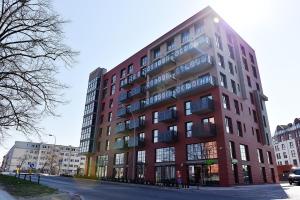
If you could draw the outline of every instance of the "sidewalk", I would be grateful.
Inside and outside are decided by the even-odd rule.
[[[0,194],[1,200],[16,200],[16,199],[5,191],[1,189],[0,190]]]

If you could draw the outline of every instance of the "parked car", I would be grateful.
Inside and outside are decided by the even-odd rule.
[[[299,167],[297,168],[292,168],[289,175],[288,180],[290,185],[293,185],[291,184],[298,182],[296,183],[300,183],[300,169]]]

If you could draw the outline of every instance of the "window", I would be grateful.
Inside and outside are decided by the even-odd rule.
[[[189,41],[190,37],[189,39],[190,35],[189,30],[187,30],[181,33],[181,43],[185,43]]]
[[[141,64],[140,62],[141,66],[146,66],[148,61],[148,57],[146,55],[141,58]]]
[[[293,164],[294,166],[298,166],[298,163],[296,159],[293,159]]]
[[[240,45],[241,49],[243,55],[246,56],[246,54],[244,46]]]
[[[160,57],[160,48],[156,48],[158,49],[154,49],[153,54],[154,59],[156,59]]]
[[[191,115],[192,114],[191,111],[191,102],[190,101],[186,101],[185,104],[184,109],[185,107],[185,115]]]
[[[251,103],[254,104],[254,97],[253,93],[250,92],[249,94]]]
[[[197,23],[195,25],[195,34],[199,34],[203,33],[204,29],[203,27],[203,23],[201,22]]]
[[[249,55],[251,63],[255,64],[253,63],[255,63],[254,58],[254,57],[250,52]]]
[[[126,77],[126,69],[124,67],[120,72],[120,78],[122,78]]]
[[[109,112],[108,115],[108,122],[111,122],[112,120],[112,112]]]
[[[156,129],[152,131],[153,137],[153,143],[157,143],[158,141],[158,130]]]
[[[264,163],[264,160],[263,153],[262,149],[257,149],[257,154],[259,163]]]
[[[282,144],[282,150],[286,150],[285,144]]]
[[[175,162],[175,148],[173,147],[168,147],[166,148],[162,148],[156,149],[156,161],[157,163],[164,162]]]
[[[133,66],[133,64],[130,64],[128,67],[128,74],[132,74],[134,69]]]
[[[243,63],[245,70],[249,71],[249,70],[246,58],[242,58]]]
[[[229,54],[230,58],[234,59],[234,51],[232,46],[230,45],[228,45]]]
[[[286,152],[283,152],[283,156],[284,158],[288,158],[288,157]]]
[[[173,126],[169,126],[168,129],[170,131],[178,132],[177,131],[177,125],[171,125]]]
[[[137,154],[137,163],[145,163],[145,152],[146,154],[145,150],[141,151],[138,151]]]
[[[249,87],[251,88],[252,87],[251,80],[249,76],[247,76],[247,82]]]
[[[230,62],[228,62],[229,68],[231,74],[234,75],[234,73],[233,64]]]
[[[167,43],[167,51],[171,51],[171,50],[175,49],[175,43],[173,38],[171,41],[170,39]]]
[[[223,68],[225,68],[224,57],[222,55],[218,54],[217,53],[218,61],[218,65],[222,67]]]
[[[255,78],[257,78],[257,74],[255,66],[252,65],[252,71]]]
[[[118,153],[120,154],[115,154],[115,165],[120,165],[124,164],[124,153]]]
[[[154,124],[158,123],[158,112],[156,111],[152,113],[152,123]]]
[[[106,140],[106,147],[105,148],[107,152],[110,148],[110,141],[108,140]]]
[[[296,157],[296,155],[295,150],[291,150],[291,155],[292,157]]]
[[[207,159],[213,159],[217,158],[217,147],[216,142],[208,142],[204,143],[192,144],[187,145],[187,158],[189,161]]]
[[[114,83],[111,87],[111,91],[110,95],[116,94],[115,93],[115,91],[116,87]]]
[[[215,36],[217,49],[218,47],[220,50],[224,50],[223,49],[222,41],[220,35],[216,33]]]
[[[256,111],[254,109],[253,112],[253,118],[254,122],[258,123],[256,122],[258,122],[257,115]]]
[[[222,100],[224,109],[230,110],[230,104],[229,97],[227,95],[223,94],[222,95]]]
[[[111,81],[111,83],[115,83],[116,81],[116,75],[113,75]]]
[[[235,94],[237,94],[236,84],[234,80],[231,80],[232,92]]]
[[[290,148],[294,148],[294,146],[293,142],[289,142]]]
[[[108,136],[111,135],[111,126],[107,126],[107,134]]]
[[[187,122],[186,121],[185,126],[186,137],[192,137],[192,128],[193,122]]]
[[[113,106],[113,99],[110,99],[109,104],[109,108],[112,108]]]
[[[233,141],[229,141],[229,146],[231,159],[236,159],[236,155],[235,144]]]
[[[242,124],[240,121],[237,121],[237,122],[238,136],[243,137],[243,133]]]
[[[269,164],[273,164],[273,162],[272,155],[270,151],[268,151],[267,154],[268,162]]]
[[[240,114],[239,104],[237,100],[234,100],[234,102],[236,114]]]
[[[256,88],[259,92],[260,91],[260,87],[258,83],[256,83]]]
[[[241,160],[245,161],[249,161],[249,157],[248,146],[246,145],[240,144],[240,150]]]
[[[252,182],[252,177],[251,166],[247,165],[242,165],[243,175],[244,183],[247,184],[251,184]]]
[[[220,73],[220,85],[224,87],[225,88],[227,88],[227,80],[226,75],[225,75],[222,73]]]
[[[140,141],[144,141],[145,137],[145,133],[139,133],[139,135],[138,136]]]
[[[227,133],[231,133],[232,134],[233,133],[232,120],[230,117],[225,116],[225,129]]]

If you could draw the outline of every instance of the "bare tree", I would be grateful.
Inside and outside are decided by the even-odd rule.
[[[48,154],[44,156],[43,155],[43,160],[45,160],[45,161],[40,169],[43,173],[46,171],[51,174],[56,174],[57,168],[59,167],[58,164],[58,156],[55,154]]]
[[[21,156],[20,156],[17,161],[18,162],[18,166],[21,171],[24,166],[25,168],[25,165],[31,158],[29,154],[25,154]]]
[[[74,62],[74,57],[78,54],[64,43],[64,34],[62,30],[63,25],[67,22],[60,17],[52,8],[50,0],[0,0],[0,136],[5,136],[9,130],[14,129],[21,132],[27,136],[34,134],[40,134],[41,129],[37,124],[44,116],[55,116],[55,107],[59,104],[64,102],[62,95],[62,91],[66,86],[56,79],[56,75],[59,71],[60,66],[70,67]]]

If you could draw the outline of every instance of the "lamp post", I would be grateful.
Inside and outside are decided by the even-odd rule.
[[[56,136],[52,134],[50,134],[47,136],[54,137],[54,144],[52,149],[51,162],[50,170],[50,174],[52,174],[52,171],[54,159],[54,155],[55,151],[54,151],[56,144]]]

